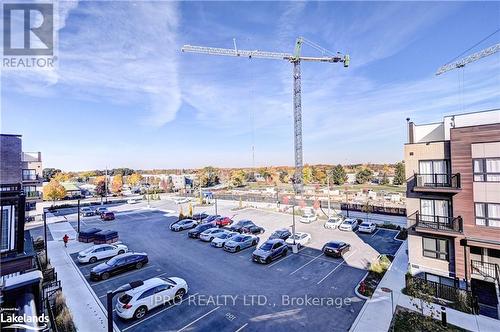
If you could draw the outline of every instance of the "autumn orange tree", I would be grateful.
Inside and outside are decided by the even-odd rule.
[[[118,174],[114,176],[112,181],[111,188],[112,192],[116,194],[120,194],[122,190],[123,186],[123,176],[120,174]]]
[[[43,187],[43,195],[44,199],[53,201],[53,207],[54,205],[56,200],[58,200],[63,199],[66,195],[66,191],[64,187],[57,180],[53,179],[47,184],[47,185]]]
[[[142,175],[138,173],[134,173],[127,177],[127,181],[130,186],[134,187],[138,185],[142,180]]]

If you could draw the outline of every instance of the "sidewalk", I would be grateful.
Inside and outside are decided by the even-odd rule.
[[[388,332],[392,318],[391,295],[382,291],[381,288],[386,287],[393,290],[394,300],[394,308],[398,305],[415,311],[415,307],[412,304],[409,297],[401,293],[401,289],[405,287],[405,275],[408,265],[407,240],[401,246],[390,268],[386,273],[371,299],[366,301],[360,313],[353,324],[350,330],[352,332]],[[447,320],[450,324],[475,332],[487,332],[500,331],[500,320],[496,320],[485,316],[467,314],[450,308],[446,308]],[[440,310],[435,311],[440,312]]]
[[[69,255],[92,245],[75,241],[76,232],[68,222],[59,222],[61,223],[51,224],[48,227],[55,241],[50,241],[47,243],[49,256],[52,265],[56,270],[58,278],[61,282],[63,293],[66,299],[66,302],[71,311],[76,326],[79,331],[107,331],[107,318],[104,307],[83,276],[78,269]],[[62,238],[66,233],[70,238],[67,249],[65,247]]]

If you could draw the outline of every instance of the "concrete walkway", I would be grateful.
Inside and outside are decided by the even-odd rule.
[[[408,265],[407,242],[405,241],[396,255],[395,259],[370,300],[366,301],[360,313],[353,324],[350,330],[352,332],[388,332],[392,318],[392,306],[390,293],[386,293],[381,290],[382,286],[393,290],[394,304],[394,308],[398,305],[411,310],[416,310],[409,297],[401,293],[401,289],[405,287],[405,275]],[[496,320],[485,316],[468,314],[446,307],[447,319],[450,324],[475,332],[487,332],[500,331],[500,320]],[[434,312],[440,312],[440,306],[436,306]],[[429,311],[424,314],[430,315]]]
[[[52,235],[55,240],[47,242],[48,250],[48,254],[52,265],[56,270],[58,279],[61,280],[62,288],[68,306],[71,311],[76,326],[79,331],[107,331],[107,317],[105,313],[105,309],[69,255],[80,251],[88,247],[93,244],[80,243],[76,241],[76,232],[68,221],[48,224],[48,227]],[[70,238],[67,249],[65,247],[62,238],[66,233]],[[116,332],[120,330],[115,327]]]

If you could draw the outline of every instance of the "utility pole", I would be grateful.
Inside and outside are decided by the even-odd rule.
[[[349,217],[349,205],[348,198],[347,183],[345,183],[345,191],[346,201],[346,205],[347,217]]]
[[[328,201],[328,217],[329,219],[331,215],[331,211],[330,196],[330,180],[328,174],[327,175],[327,179]]]
[[[77,218],[78,223],[77,225],[78,233],[80,233],[80,199],[78,199],[77,212],[77,216],[78,220]]]
[[[108,191],[108,178],[107,167],[106,165],[105,174],[105,203],[108,204],[108,195],[107,197]],[[102,205],[102,200],[101,203]]]

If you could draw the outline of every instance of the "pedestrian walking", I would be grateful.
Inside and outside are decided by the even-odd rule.
[[[64,246],[67,247],[67,244],[69,240],[69,237],[66,233],[63,238]]]

